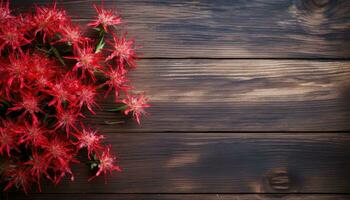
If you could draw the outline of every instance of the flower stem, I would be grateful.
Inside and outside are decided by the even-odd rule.
[[[57,59],[58,59],[63,66],[67,66],[66,65],[62,57],[57,49],[58,48],[53,47],[55,46],[50,45],[50,47],[51,47],[49,51],[52,51]]]

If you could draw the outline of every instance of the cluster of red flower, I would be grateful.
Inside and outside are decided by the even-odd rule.
[[[87,149],[87,156],[96,168],[96,173],[94,177],[114,171],[120,171],[120,167],[115,164],[117,158],[110,153],[110,146],[105,146],[100,142],[104,137],[95,131],[85,127],[82,122],[84,109],[95,115],[94,109],[98,106],[95,99],[105,87],[107,94],[114,90],[115,102],[121,105],[116,109],[127,115],[131,113],[136,121],[140,124],[140,116],[144,113],[144,109],[149,106],[143,93],[137,94],[132,94],[126,77],[129,69],[134,68],[136,56],[134,41],[126,39],[126,35],[116,35],[110,30],[112,26],[120,24],[122,19],[112,10],[108,10],[95,6],[98,15],[96,21],[88,24],[98,34],[98,38],[84,36],[78,25],[74,24],[65,11],[59,8],[55,4],[50,6],[35,6],[33,12],[14,15],[9,8],[9,3],[0,0],[0,125],[0,169],[1,181],[6,183],[5,191],[13,187],[21,188],[26,193],[34,182],[40,188],[40,182],[43,177],[57,184],[67,175],[74,179],[71,167],[72,163],[78,162],[76,158],[79,151],[83,148]],[[113,40],[105,42],[104,34],[110,34]],[[100,74],[101,78],[95,75]]]

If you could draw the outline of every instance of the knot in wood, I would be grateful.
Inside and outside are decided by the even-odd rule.
[[[268,177],[268,182],[272,189],[282,191],[291,189],[290,188],[290,180],[288,172],[289,171],[285,168],[279,168],[273,170]]]
[[[281,167],[279,168],[274,168],[267,172],[263,177],[262,190],[267,193],[284,193],[297,192],[298,190],[296,177],[291,174],[289,170],[285,167]]]

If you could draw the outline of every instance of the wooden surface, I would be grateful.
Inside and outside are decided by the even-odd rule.
[[[124,171],[110,178],[105,186],[103,178],[90,182],[85,181],[91,175],[84,165],[75,166],[76,182],[67,181],[60,186],[45,185],[42,195],[35,191],[27,197],[15,192],[2,194],[4,200],[21,199],[70,199],[105,200],[116,199],[243,199],[334,200],[350,199],[350,45],[350,1],[342,0],[189,0],[185,1],[159,0],[105,0],[105,7],[119,8],[128,28],[128,33],[137,39],[142,46],[143,60],[139,62],[139,68],[131,74],[135,87],[147,91],[151,100],[150,116],[139,126],[127,119],[121,119],[106,110],[112,107],[111,100],[104,101],[97,117],[87,119],[108,137],[107,142],[111,143],[118,154]],[[85,22],[93,17],[94,11],[90,5],[98,1],[58,0],[78,22]],[[26,9],[33,1],[14,0],[13,7],[20,10]],[[108,125],[117,120],[126,121],[121,125]],[[36,4],[46,4],[44,0],[37,0]]]
[[[141,200],[175,200],[179,199],[184,200],[273,200],[277,199],[282,198],[286,200],[330,200],[328,199],[337,200],[347,200],[349,199],[347,195],[294,195],[296,194],[286,196],[276,195],[268,194],[270,195],[259,195],[243,194],[239,195],[229,194],[205,194],[207,195],[199,194],[195,195],[191,194],[183,195],[185,194],[116,194],[68,194],[47,194],[43,195],[33,194],[29,196],[26,196],[22,194],[11,194],[14,199],[40,200],[60,200],[64,199],[75,200],[102,200],[100,199],[109,200],[122,200],[126,199]],[[10,196],[5,196],[4,200],[11,200]]]

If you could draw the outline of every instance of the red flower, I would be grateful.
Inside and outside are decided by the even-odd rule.
[[[39,90],[37,91],[45,91],[45,87],[47,89],[53,85],[52,82],[53,82],[55,77],[59,71],[59,68],[57,67],[55,62],[44,55],[38,53],[34,53],[31,57],[30,64],[29,73],[27,77],[27,80],[33,84],[31,85]]]
[[[93,6],[98,14],[96,21],[93,22],[88,24],[90,26],[96,27],[100,25],[102,25],[103,28],[105,32],[108,32],[108,26],[117,25],[121,23],[121,19],[120,16],[115,15],[115,12],[116,11],[103,9],[94,4]]]
[[[91,156],[93,152],[97,150],[101,150],[103,148],[100,143],[101,141],[104,137],[103,135],[97,135],[97,131],[95,131],[83,129],[81,133],[74,136],[76,136],[78,140],[78,149],[87,148],[88,152],[88,157],[90,160],[90,154]]]
[[[24,163],[26,165],[29,167],[30,174],[37,183],[38,185],[39,191],[41,191],[41,187],[40,183],[41,179],[41,175],[43,175],[47,176],[45,177],[50,179],[50,177],[48,173],[49,165],[50,167],[50,162],[47,162],[47,161],[43,155],[38,153],[37,151],[33,151],[30,160]]]
[[[75,158],[74,157],[76,153],[71,143],[67,142],[67,139],[59,138],[60,137],[55,137],[43,146],[45,150],[43,154],[43,159],[52,164],[52,169],[53,167],[54,174],[52,178],[49,178],[56,184],[60,182],[60,181],[65,175],[67,173],[71,175],[71,179],[74,179],[72,172],[70,168],[70,163],[72,162],[76,162]]]
[[[11,53],[9,56],[9,63],[5,66],[4,66],[6,71],[8,75],[7,85],[8,89],[9,90],[11,86],[15,83],[17,86],[18,84],[21,89],[25,86],[26,75],[27,77],[29,66],[29,62],[31,58],[28,52],[23,54],[19,54]]]
[[[110,154],[110,146],[109,146],[105,148],[105,149],[102,153],[102,155],[97,155],[98,161],[99,161],[98,170],[94,177],[90,178],[90,180],[98,176],[102,173],[104,173],[106,179],[107,172],[112,173],[112,171],[121,171],[121,168],[118,166],[114,164],[116,160],[116,157]]]
[[[147,100],[144,94],[138,94],[136,95],[127,95],[126,98],[121,101],[123,103],[127,106],[127,107],[124,112],[125,115],[128,115],[131,111],[132,113],[134,118],[140,125],[140,116],[146,114],[145,109],[146,108],[151,106],[148,103],[147,105]]]
[[[40,112],[43,113],[39,106],[40,102],[40,97],[38,97],[31,92],[22,92],[21,97],[22,95],[22,101],[15,103],[14,107],[9,108],[8,110],[11,111],[17,111],[24,110],[24,112],[20,115],[23,117],[25,117],[28,113],[35,124],[36,122],[37,124],[38,120],[36,114],[36,113]]]
[[[5,191],[6,191],[12,187],[15,186],[22,189],[26,194],[28,193],[28,189],[30,188],[32,180],[32,178],[28,169],[24,165],[20,164],[19,166],[12,166],[11,168],[6,170],[5,174],[9,179],[9,181],[4,190]]]
[[[43,41],[45,42],[47,36],[52,37],[58,32],[59,32],[64,25],[69,21],[65,11],[61,10],[56,7],[56,3],[51,7],[42,7],[36,6],[36,9],[35,14],[32,19],[32,25],[34,28],[34,35],[36,36],[38,32],[42,32],[43,34]]]
[[[14,18],[15,17],[11,15],[11,12],[9,8],[9,2],[8,0],[6,1],[0,0],[0,23],[2,23]]]
[[[105,86],[104,85],[108,86],[108,88],[106,92],[105,97],[114,89],[115,93],[115,98],[118,99],[119,95],[119,93],[121,90],[125,92],[126,93],[129,88],[130,90],[130,87],[125,85],[128,80],[125,76],[125,72],[124,74],[123,71],[118,69],[113,69],[110,65],[109,67],[109,71],[105,71],[104,73],[107,79],[101,86]]]
[[[61,39],[53,43],[61,42],[65,42],[71,45],[74,45],[74,47],[77,47],[78,44],[82,44],[90,40],[89,38],[83,36],[81,32],[79,27],[71,24],[67,24],[61,28],[60,33],[62,37]]]
[[[15,130],[16,125],[9,121],[2,121],[3,127],[0,127],[0,154],[2,155],[6,152],[9,157],[11,157],[11,148],[17,150],[15,151],[19,151],[16,139],[17,133],[13,130]]]
[[[73,68],[73,71],[77,72],[79,68],[80,69],[82,70],[82,78],[86,77],[85,76],[85,73],[88,73],[93,80],[95,80],[94,72],[104,69],[102,68],[104,67],[99,64],[103,59],[102,54],[100,53],[94,53],[94,48],[86,43],[85,44],[82,48],[75,48],[75,56],[71,57],[65,57],[65,58],[78,60],[77,61],[77,62]]]
[[[77,91],[77,101],[80,109],[85,105],[92,114],[96,114],[95,113],[92,108],[94,106],[98,106],[98,105],[95,100],[96,94],[97,96],[96,87],[89,85],[83,85],[79,88],[81,89]]]
[[[56,130],[62,128],[64,129],[67,135],[67,138],[70,134],[72,129],[78,132],[80,132],[79,131],[76,125],[77,119],[80,117],[85,117],[79,112],[77,112],[77,110],[73,108],[67,108],[69,109],[59,110],[58,110],[56,115],[57,121],[54,125],[55,129]]]
[[[6,22],[8,23],[1,24],[0,27],[0,39],[1,43],[0,48],[0,53],[6,46],[11,47],[12,50],[19,50],[21,53],[22,51],[21,46],[23,46],[30,43],[31,41],[27,39],[24,35],[25,35],[25,32],[17,25],[13,25],[13,23]],[[15,23],[21,23],[21,22],[17,20]]]
[[[44,144],[47,143],[47,138],[46,134],[48,133],[48,130],[44,127],[35,122],[31,123],[25,121],[25,124],[23,128],[22,127],[21,136],[19,142],[19,143],[23,143],[27,146],[32,145],[35,147],[39,147]]]
[[[113,37],[114,43],[110,42],[107,42],[114,48],[111,50],[106,50],[113,52],[106,58],[106,62],[110,60],[115,59],[118,65],[123,69],[124,69],[126,64],[130,67],[134,67],[136,66],[135,59],[137,58],[134,46],[135,41],[133,39],[129,40],[126,39],[126,34],[125,34],[120,38],[117,36],[113,34]]]
[[[62,110],[62,104],[65,103],[73,103],[77,100],[75,95],[78,90],[80,87],[80,81],[71,75],[71,74],[67,73],[65,76],[60,79],[56,80],[56,82],[47,90],[46,91],[48,94],[52,96],[52,100],[47,105],[51,106],[55,105],[58,111]]]

